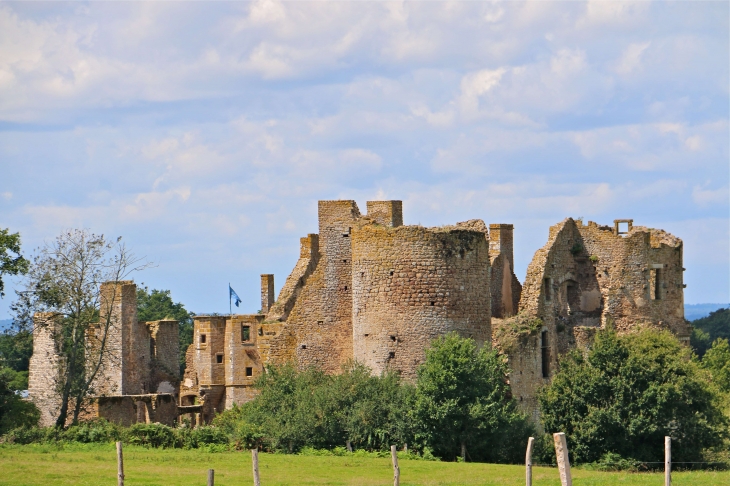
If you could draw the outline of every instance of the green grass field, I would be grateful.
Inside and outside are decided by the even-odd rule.
[[[116,485],[116,458],[114,445],[65,445],[64,447],[43,445],[21,446],[0,445],[0,485]],[[215,470],[215,485],[252,485],[251,457],[249,452],[210,453],[192,450],[165,450],[126,446],[124,450],[126,485],[205,485],[209,467]],[[260,472],[262,485],[393,485],[390,460],[386,458],[281,455],[277,454],[260,454]],[[401,460],[401,485],[524,485],[524,466],[466,463],[453,463]],[[663,485],[663,475],[659,473],[612,473],[591,471],[573,468],[574,485]],[[685,472],[673,474],[673,486],[730,485],[730,471],[718,472]],[[533,476],[535,486],[560,484],[556,468],[535,467]]]

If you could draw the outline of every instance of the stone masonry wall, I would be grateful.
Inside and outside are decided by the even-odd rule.
[[[53,313],[36,313],[33,318],[34,323],[33,332],[33,353],[30,359],[28,392],[30,400],[37,406],[40,412],[39,426],[45,427],[54,425],[60,410],[60,397],[58,391],[60,366],[63,358],[59,355],[56,336],[59,330],[59,326],[55,320]]]
[[[432,339],[452,331],[474,338],[479,345],[490,344],[490,312],[489,249],[483,232],[451,228],[436,228],[428,229],[416,226],[404,226],[393,228],[377,225],[364,225],[352,233],[353,339],[355,359],[367,365],[378,375],[387,368],[398,370],[407,379],[414,379],[417,366],[424,361],[425,351]]]
[[[319,255],[316,266],[300,290],[280,334],[270,341],[269,358],[272,362],[283,362],[292,361],[301,366],[314,365],[328,372],[338,372],[343,363],[352,357],[352,319],[351,232],[361,215],[354,201],[319,201]],[[271,312],[266,321],[272,321]]]
[[[597,330],[610,327],[622,333],[635,331],[645,326],[670,330],[682,340],[688,340],[690,330],[683,316],[682,241],[663,231],[634,226],[624,235],[617,234],[615,228],[590,222],[586,225],[569,218],[550,228],[548,243],[536,253],[528,268],[520,305],[520,313],[542,319],[545,333],[530,341],[534,349],[525,349],[531,345],[524,344],[509,356],[513,366],[510,381],[521,396],[535,396],[538,388],[548,382],[557,369],[559,356],[576,347],[589,347]],[[540,360],[524,360],[523,356],[540,355]],[[537,406],[531,402],[526,406]]]
[[[263,365],[261,356],[258,350],[258,342],[263,332],[260,323],[264,320],[264,315],[233,315],[226,321],[225,340],[225,354],[224,358],[226,394],[225,401],[225,408],[229,408],[235,403],[242,403],[249,400],[253,397],[252,387],[255,381],[263,371]]]
[[[512,316],[517,313],[522,287],[514,272],[513,245],[513,224],[490,224],[488,237],[492,271],[491,282],[492,316],[500,318]]]
[[[146,323],[149,340],[150,367],[148,380],[144,387],[150,393],[177,393],[179,381],[179,338],[178,321],[160,320]]]

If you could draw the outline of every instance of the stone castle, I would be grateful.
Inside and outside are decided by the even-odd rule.
[[[523,409],[537,417],[536,393],[557,369],[558,357],[572,348],[589,346],[596,330],[610,326],[623,333],[645,326],[667,329],[686,342],[691,331],[683,312],[682,241],[664,231],[633,226],[631,220],[617,220],[612,227],[568,219],[550,228],[548,243],[535,253],[522,286],[513,271],[513,226],[473,220],[437,228],[403,225],[402,201],[370,201],[363,216],[354,201],[319,201],[319,232],[300,239],[300,257],[275,300],[273,275],[261,275],[261,310],[255,315],[195,316],[193,343],[186,352],[186,371],[173,395],[180,402],[176,412],[207,423],[218,412],[254,398],[253,383],[267,365],[294,362],[298,367],[315,366],[335,374],[350,360],[358,360],[378,374],[387,369],[398,371],[406,380],[413,380],[432,339],[453,331],[474,339],[481,346],[496,346],[509,359],[511,392]],[[140,330],[142,337],[123,341],[120,355],[135,362],[134,369],[152,370],[152,343],[147,353],[144,329],[154,329],[149,323],[133,325],[131,316],[129,327]],[[160,396],[159,379],[151,379],[153,371],[144,371],[136,380],[148,385],[117,389],[120,398],[135,393],[127,402],[142,404]],[[97,416],[133,415],[141,420],[140,404],[123,412],[97,406]],[[49,344],[39,340],[33,354],[48,352]],[[178,385],[169,374],[167,383]]]

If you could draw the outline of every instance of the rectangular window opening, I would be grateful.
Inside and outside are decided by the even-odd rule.
[[[549,358],[548,335],[548,331],[543,331],[541,334],[541,342],[542,374],[543,378],[549,378]]]
[[[252,367],[246,367],[245,372],[247,377],[251,377],[253,375],[253,371]]]
[[[250,334],[251,336],[250,330],[250,326],[244,325],[242,325],[241,330],[241,338],[242,342],[246,342],[250,340]]]
[[[651,300],[661,300],[662,296],[661,288],[663,283],[661,278],[663,277],[661,268],[652,268],[651,271]]]
[[[206,336],[205,334],[201,334],[200,337],[200,342],[201,344],[205,344],[206,342]]]
[[[389,359],[394,359],[395,357],[395,352],[389,352]]]
[[[223,355],[224,354],[220,353],[216,355],[216,363],[220,364],[223,363]]]

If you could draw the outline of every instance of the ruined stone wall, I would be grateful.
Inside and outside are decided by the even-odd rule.
[[[233,315],[226,321],[225,340],[225,355],[224,359],[226,392],[224,408],[231,408],[234,403],[243,403],[251,399],[254,395],[252,388],[254,382],[263,371],[263,364],[258,348],[259,340],[263,334],[263,330],[259,324],[264,320],[264,315]]]
[[[275,300],[274,281],[274,274],[261,274],[261,307],[260,312],[263,314],[269,313],[268,312]]]
[[[139,395],[106,396],[97,398],[95,404],[95,416],[123,426],[128,426],[138,423],[160,423],[164,425],[173,426],[177,419],[177,403],[174,394],[145,394]]]
[[[148,377],[149,363],[149,335],[144,326],[139,326],[137,320],[136,286],[132,281],[104,282],[100,289],[100,322],[88,337],[94,340],[89,348],[88,362],[94,362],[104,341],[103,361],[93,385],[94,394],[100,395],[138,394],[146,392],[145,385]]]
[[[148,391],[154,393],[177,393],[179,381],[179,326],[177,321],[167,320],[151,321],[145,324],[149,338],[150,369],[146,384],[144,388]]]
[[[490,306],[489,249],[483,232],[455,228],[429,229],[416,226],[403,226],[395,228],[378,225],[364,225],[352,233],[353,336],[354,358],[370,367],[377,374],[388,368],[397,370],[408,379],[414,379],[417,366],[424,361],[425,351],[432,339],[452,331],[475,339],[479,345],[490,344]]]
[[[521,285],[514,273],[513,242],[513,224],[490,224],[488,236],[491,268],[491,299],[492,316],[500,318],[512,316],[517,313],[521,292]]]
[[[280,363],[292,361],[301,366],[316,366],[328,372],[338,372],[342,364],[352,357],[352,319],[351,232],[361,215],[354,201],[319,201],[319,246],[320,254],[315,268],[306,280],[306,284],[301,287],[280,335],[270,341],[269,360]]]
[[[367,213],[367,217],[374,223],[390,227],[398,227],[403,225],[402,201],[392,200],[387,201],[367,201],[366,205]]]
[[[54,318],[54,313],[35,313],[33,319],[34,323],[33,332],[33,353],[30,359],[29,368],[29,377],[28,390],[29,398],[38,408],[40,412],[39,426],[45,427],[54,425],[60,411],[60,396],[58,390],[60,375],[60,368],[63,363],[63,359],[59,354],[57,337],[60,327]]]
[[[199,386],[225,385],[225,369],[224,358],[226,349],[225,344],[226,316],[194,316],[194,332],[192,345],[194,350],[194,368],[197,372]]]
[[[300,257],[281,290],[278,298],[267,312],[266,321],[285,321],[297,300],[302,289],[306,283],[308,278],[316,268],[319,257],[319,239],[317,234],[311,234],[300,239]]]
[[[529,266],[520,304],[520,312],[543,320],[545,335],[541,334],[532,343],[532,351],[526,344],[510,354],[510,360],[515,363],[510,379],[511,384],[517,376],[534,377],[529,379],[521,378],[520,394],[534,396],[557,370],[559,356],[576,347],[589,347],[597,330],[610,327],[622,333],[635,331],[645,326],[670,330],[681,339],[687,341],[690,331],[683,314],[682,241],[664,231],[632,226],[625,236],[618,233],[615,228],[590,222],[586,225],[569,218],[550,228],[548,243],[538,251]],[[522,356],[541,355],[541,360],[524,360]],[[657,269],[659,274],[657,287]]]

